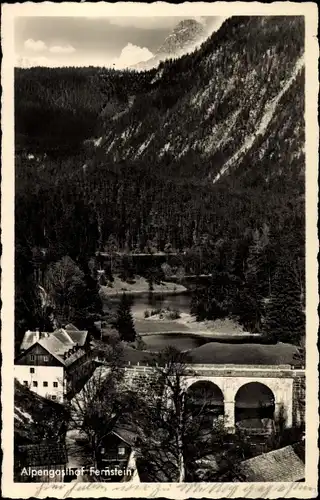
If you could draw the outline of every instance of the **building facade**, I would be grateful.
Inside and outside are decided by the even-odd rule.
[[[40,396],[59,402],[63,402],[66,387],[65,376],[65,365],[62,359],[54,355],[37,342],[23,353],[17,357],[15,361],[14,372],[15,378],[22,384]]]
[[[70,386],[76,385],[77,378],[82,376],[82,367],[88,361],[89,353],[89,345],[87,331],[79,331],[72,325],[67,325],[66,329],[58,329],[51,333],[35,331],[36,332],[27,331],[21,344],[20,353],[15,359],[14,368],[15,378],[22,384],[37,394],[46,398],[62,403]]]

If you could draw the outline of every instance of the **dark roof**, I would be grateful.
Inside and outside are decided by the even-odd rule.
[[[58,435],[62,432],[63,428],[68,417],[68,413],[63,405],[43,397],[37,394],[21,384],[15,378],[14,385],[14,434],[15,442],[19,442],[20,444],[34,442],[35,436],[33,430],[37,428],[39,422],[47,424],[52,431]]]
[[[85,351],[82,349],[78,349],[78,350],[68,356],[64,361],[66,367],[70,367],[77,359],[81,358],[85,355]]]
[[[240,474],[249,482],[294,482],[299,481],[305,478],[305,466],[303,462],[296,453],[293,446],[286,446],[286,447],[263,454],[245,461],[240,464],[239,469]]]
[[[43,466],[43,467],[55,465],[66,465],[67,461],[67,455],[65,443],[58,441],[51,442],[44,442],[35,444],[23,445],[17,447],[16,452],[15,459],[22,467]]]
[[[117,424],[112,431],[112,433],[119,437],[122,440],[131,447],[134,446],[137,435],[135,432],[124,426],[118,425]]]

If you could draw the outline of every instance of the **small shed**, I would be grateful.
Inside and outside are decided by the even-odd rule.
[[[125,468],[127,465],[132,449],[133,449],[136,435],[131,430],[120,427],[115,427],[106,437],[99,449],[99,460],[104,467],[108,467],[117,466]]]

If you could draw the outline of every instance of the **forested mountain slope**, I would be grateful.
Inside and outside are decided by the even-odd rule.
[[[139,96],[128,113],[110,127],[106,127],[107,134],[103,147],[113,160],[119,157],[155,162],[161,158],[171,167],[168,173],[186,177],[197,174],[200,157],[202,166],[200,175],[203,180],[209,175],[213,180],[219,173],[228,172],[231,165],[241,166],[246,153],[246,143],[251,142],[251,149],[259,149],[263,137],[270,137],[270,132],[285,121],[286,125],[282,133],[292,139],[283,143],[279,137],[277,141],[295,159],[299,158],[303,136],[302,112],[303,106],[303,42],[304,38],[303,19],[297,18],[254,17],[250,18],[231,18],[194,54],[185,56],[178,60],[161,64],[149,94]],[[264,148],[260,153],[260,163],[268,152]],[[271,136],[268,142],[275,142]]]
[[[52,260],[68,255],[75,259],[88,259],[96,250],[113,249],[140,251],[172,249],[187,251],[184,264],[189,272],[209,272],[215,268],[244,280],[253,278],[262,284],[262,296],[266,298],[271,292],[271,281],[279,261],[292,260],[302,289],[304,281],[304,73],[304,22],[302,17],[252,17],[229,18],[196,52],[160,64],[159,69],[146,72],[117,72],[89,69],[47,70],[47,84],[42,74],[38,82],[39,69],[23,70],[17,74],[16,91],[17,142],[20,146],[16,159],[16,243],[20,262],[16,273],[23,280],[27,273],[22,267],[32,247],[44,247]],[[31,110],[42,108],[47,111],[33,129]],[[83,117],[79,134],[76,125],[78,116]],[[60,83],[58,87],[52,84],[54,71]],[[73,78],[80,79],[82,83],[73,86]],[[71,120],[66,127],[63,116]],[[222,286],[221,301],[226,297]],[[36,151],[40,139],[40,155]],[[87,88],[86,79],[92,83]]]
[[[148,90],[148,80],[138,73],[126,71],[118,72],[112,69],[100,68],[46,68],[38,67],[30,69],[15,68],[15,115],[16,137],[16,151],[23,151],[31,153],[50,154],[56,152],[56,156],[69,155],[82,149],[84,139],[97,136],[101,132],[104,121],[128,108],[131,96]],[[152,80],[152,72],[149,79]]]

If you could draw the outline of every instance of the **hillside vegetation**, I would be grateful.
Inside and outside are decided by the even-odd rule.
[[[78,262],[86,261],[97,251],[164,251],[166,247],[178,252],[185,251],[184,266],[189,273],[212,273],[212,282],[207,289],[197,291],[193,305],[196,317],[212,319],[230,314],[239,316],[246,329],[260,332],[267,304],[278,302],[272,295],[277,269],[282,267],[281,276],[289,276],[287,286],[292,289],[292,306],[303,308],[304,286],[304,171],[304,23],[302,17],[231,17],[195,52],[174,60],[168,60],[149,72],[116,72],[103,69],[40,69],[18,70],[16,74],[16,236],[18,288],[30,273],[27,263],[32,248],[46,248],[48,261],[68,255]]]

